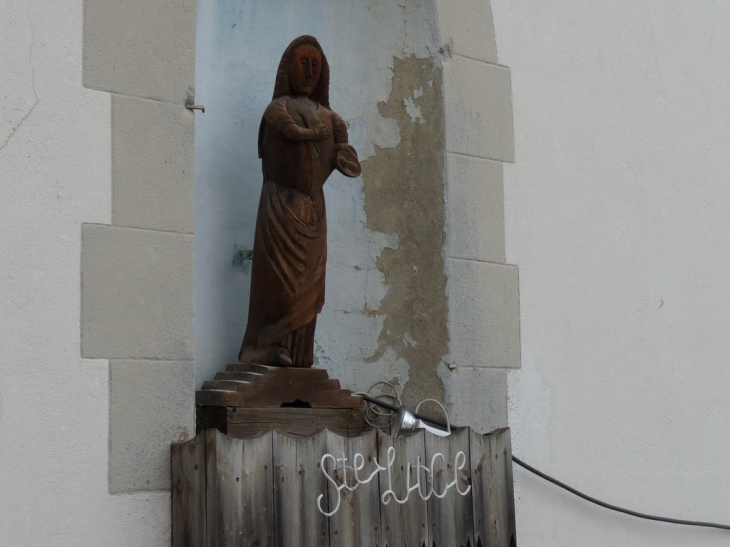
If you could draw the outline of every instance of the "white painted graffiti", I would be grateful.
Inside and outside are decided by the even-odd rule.
[[[342,490],[353,491],[362,485],[369,483],[380,473],[385,471],[387,476],[387,489],[381,495],[381,502],[385,505],[389,504],[391,500],[399,504],[405,504],[413,491],[417,491],[419,496],[425,501],[434,496],[442,500],[453,487],[459,495],[466,496],[472,488],[469,484],[463,491],[459,489],[458,472],[466,467],[466,454],[461,451],[455,454],[452,467],[453,473],[453,480],[447,483],[441,492],[437,491],[435,487],[435,473],[434,469],[438,461],[445,463],[447,459],[440,453],[435,453],[432,457],[429,466],[422,465],[420,455],[415,465],[408,461],[406,475],[406,485],[403,497],[399,498],[393,488],[393,467],[396,460],[396,451],[394,447],[389,447],[387,453],[387,463],[385,467],[379,464],[376,458],[372,459],[372,471],[365,477],[361,479],[360,474],[365,468],[365,457],[357,452],[352,459],[352,465],[347,465],[348,460],[343,453],[340,459],[329,453],[323,455],[320,461],[320,468],[327,481],[334,487],[335,499],[329,499],[331,511],[325,511],[322,506],[323,493],[317,497],[317,505],[320,512],[329,517],[335,514],[340,507]],[[422,489],[421,477],[423,473],[426,478],[424,487],[426,491]],[[341,479],[341,485],[332,475],[336,473]],[[332,463],[331,470],[327,470],[327,461]],[[411,484],[411,474],[415,475],[415,483]]]

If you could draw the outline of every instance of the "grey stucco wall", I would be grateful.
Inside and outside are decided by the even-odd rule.
[[[169,489],[169,444],[194,435],[193,302],[193,148],[194,114],[185,108],[185,102],[193,97],[196,5],[195,0],[115,2],[88,0],[84,1],[83,80],[86,87],[111,93],[112,225],[86,224],[82,231],[81,352],[84,357],[110,359],[110,401],[109,488],[111,492]]]

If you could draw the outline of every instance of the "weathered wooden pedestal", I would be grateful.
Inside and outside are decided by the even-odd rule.
[[[362,398],[341,387],[338,380],[329,378],[326,370],[315,368],[286,368],[257,365],[236,365],[228,365],[226,372],[217,373],[215,380],[205,382],[196,397],[198,431],[214,428],[232,437],[245,438],[271,429],[297,436],[306,436],[325,428],[344,436],[354,436],[364,431],[365,425]]]
[[[372,429],[358,437],[347,438],[325,430],[311,436],[295,438],[271,430],[251,439],[234,439],[212,429],[199,433],[195,440],[172,446],[172,493],[173,547],[448,547],[516,547],[509,429],[482,436],[464,427],[445,439],[424,431],[397,439]],[[386,469],[376,473],[371,482],[363,483],[377,469],[376,462]],[[362,466],[357,476],[363,484],[357,485],[353,468]],[[327,517],[321,510],[334,513]],[[352,490],[342,487],[345,481]]]
[[[321,369],[279,369],[268,367],[232,365],[197,393],[199,432],[194,440],[172,446],[172,547],[516,547],[510,435],[507,428],[483,436],[463,427],[447,437],[438,437],[423,429],[409,436],[395,438],[373,429],[365,430],[361,399],[344,390]]]

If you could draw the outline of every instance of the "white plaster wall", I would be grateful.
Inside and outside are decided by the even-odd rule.
[[[303,34],[314,34],[321,42],[331,67],[330,103],[350,123],[350,140],[363,160],[375,154],[375,147],[395,147],[400,140],[397,122],[379,115],[376,103],[389,100],[394,57],[430,57],[437,51],[435,17],[429,1],[405,0],[400,2],[320,0],[301,1],[289,0],[199,0],[198,7],[196,78],[196,101],[205,105],[207,111],[196,119],[195,186],[195,342],[196,379],[198,386],[228,363],[235,363],[247,319],[250,263],[243,272],[232,266],[235,244],[251,249],[262,178],[256,143],[261,116],[272,95],[275,75],[282,52],[293,38]],[[328,214],[329,241],[326,304],[317,324],[317,355],[320,365],[331,369],[344,386],[364,389],[379,379],[397,377],[402,386],[408,378],[408,365],[387,352],[380,361],[362,366],[365,359],[375,353],[384,316],[367,316],[365,309],[376,310],[387,289],[375,262],[382,249],[399,245],[394,237],[367,230],[361,179],[347,179],[335,172],[325,186]]]
[[[730,523],[730,366],[730,286],[727,279],[730,268],[730,63],[730,6],[727,2],[662,0],[572,1],[492,0],[500,63],[511,66],[517,163],[505,167],[507,261],[520,268],[522,369],[509,373],[510,421],[515,455],[598,498],[641,511],[680,518]],[[515,467],[519,544],[568,547],[635,546],[726,546],[730,541],[729,533],[639,521],[589,505]]]
[[[169,492],[110,496],[108,492],[108,366],[105,360],[81,360],[79,347],[81,222],[109,223],[111,219],[111,127],[109,94],[83,89],[81,83],[82,7],[81,0],[1,0],[0,5],[0,90],[0,337],[0,546],[16,547],[48,545],[73,547],[169,545]]]

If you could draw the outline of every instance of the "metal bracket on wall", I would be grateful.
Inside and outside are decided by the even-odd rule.
[[[191,104],[187,104],[186,103],[185,108],[191,111],[198,110],[199,110],[203,113],[205,113],[205,106],[203,105]]]
[[[238,268],[238,270],[244,272],[248,271],[249,267],[249,262],[252,261],[253,255],[253,250],[248,249],[241,245],[235,244],[234,247],[234,255],[232,263],[233,266]]]

